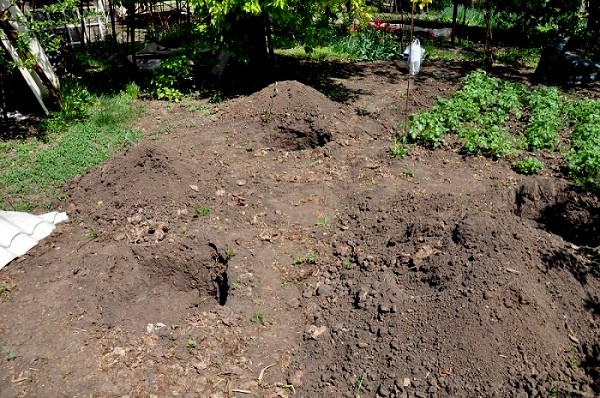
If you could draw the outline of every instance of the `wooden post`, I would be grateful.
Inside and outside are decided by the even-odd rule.
[[[137,62],[136,58],[135,31],[135,9],[136,7],[135,2],[132,1],[129,5],[127,13],[127,17],[129,24],[129,30],[131,42],[130,42],[133,67],[134,74],[137,74]]]
[[[79,3],[79,12],[81,20],[81,29],[80,42],[83,48],[84,46],[85,48],[85,32],[86,34],[85,27],[85,17],[84,13],[83,2],[85,0],[80,0]]]

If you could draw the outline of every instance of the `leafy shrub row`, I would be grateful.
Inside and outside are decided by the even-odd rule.
[[[438,99],[430,111],[419,112],[411,115],[409,131],[404,139],[409,143],[415,143],[431,148],[436,148],[446,144],[444,139],[447,134],[454,134],[462,144],[462,153],[480,155],[496,158],[517,156],[523,149],[531,152],[560,150],[566,160],[569,173],[573,178],[584,183],[600,186],[600,100],[575,101],[563,98],[555,88],[541,86],[532,90],[522,85],[487,76],[484,71],[476,71],[466,77],[462,88],[447,99]],[[529,157],[513,164],[515,170],[524,174],[538,173],[544,165],[539,160]],[[559,130],[569,127],[571,132],[569,148],[561,147]]]

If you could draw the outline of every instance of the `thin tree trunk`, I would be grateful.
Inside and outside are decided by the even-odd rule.
[[[116,30],[115,15],[114,0],[109,0],[109,9],[111,25],[111,29],[113,38],[114,44],[117,44],[117,37]]]
[[[456,35],[457,25],[458,4],[458,0],[454,0],[453,8],[452,25],[451,43],[454,44]]]
[[[588,0],[587,5],[588,19],[587,24],[588,38],[593,38],[596,40],[592,40],[591,46],[593,51],[600,52],[600,44],[598,40],[600,33],[600,0]]]
[[[133,70],[135,75],[137,72],[136,45],[135,44],[135,26],[134,28],[135,20],[135,3],[132,2],[128,9],[127,14],[129,25],[130,40],[131,40],[130,44],[133,66]]]
[[[468,8],[467,4],[464,4],[463,7],[463,18],[461,28],[461,36],[459,36],[459,45],[461,44],[462,40],[462,36],[466,30],[466,24],[467,8]]]
[[[265,24],[265,31],[269,56],[269,63],[270,63],[269,67],[272,68],[274,64],[275,57],[274,54],[274,50],[272,40],[272,34],[271,25],[269,17],[267,13],[263,11],[263,13]]]
[[[484,67],[491,67],[494,62],[493,56],[492,35],[492,30],[491,23],[493,12],[493,8],[488,2],[485,9],[486,35],[484,51]]]
[[[0,73],[0,105],[2,109],[2,116],[5,124],[9,123],[8,122],[8,115],[5,90],[4,83],[5,75],[4,73]]]

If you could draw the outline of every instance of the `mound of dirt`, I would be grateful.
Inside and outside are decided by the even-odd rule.
[[[324,146],[342,134],[364,130],[364,126],[352,122],[351,111],[342,105],[331,100],[317,90],[296,81],[281,81],[270,85],[258,92],[246,98],[232,101],[226,111],[234,121],[241,118],[245,124],[251,121],[258,125],[265,131],[266,139],[276,147],[288,150],[310,149]]]
[[[445,195],[413,195],[400,192],[390,195],[370,192],[348,198],[346,206],[357,211],[339,218],[346,231],[332,238],[333,254],[349,265],[344,268],[330,267],[319,281],[317,290],[304,294],[314,298],[305,315],[315,327],[325,327],[327,335],[316,337],[310,328],[305,334],[307,362],[291,368],[289,381],[301,381],[309,389],[301,395],[307,397],[318,395],[352,397],[359,391],[367,396],[389,397],[472,396],[501,397],[536,397],[559,391],[561,396],[593,396],[598,386],[594,379],[597,363],[597,331],[594,321],[584,313],[571,311],[588,299],[588,289],[565,281],[565,274],[548,272],[555,264],[545,264],[545,254],[562,246],[559,240],[513,213],[516,196],[499,196],[493,192],[473,197],[449,197]],[[553,203],[560,188],[545,184],[550,190],[543,193]],[[596,363],[589,368],[561,366],[566,363]],[[541,186],[536,182],[521,186],[517,193]],[[575,326],[591,321],[592,328]],[[570,348],[580,344],[582,351]],[[555,387],[561,382],[566,386],[562,389]],[[557,297],[558,290],[566,293]]]

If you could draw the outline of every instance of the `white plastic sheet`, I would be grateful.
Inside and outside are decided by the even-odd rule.
[[[405,62],[405,65],[411,75],[415,75],[419,73],[421,66],[421,64],[425,56],[425,50],[421,47],[419,39],[415,39],[411,44],[411,45],[407,47],[403,53],[403,58]]]
[[[0,211],[0,270],[14,259],[23,255],[39,243],[39,241],[51,234],[57,224],[68,219],[66,213],[52,212],[37,216],[32,214],[20,212],[6,211]]]

